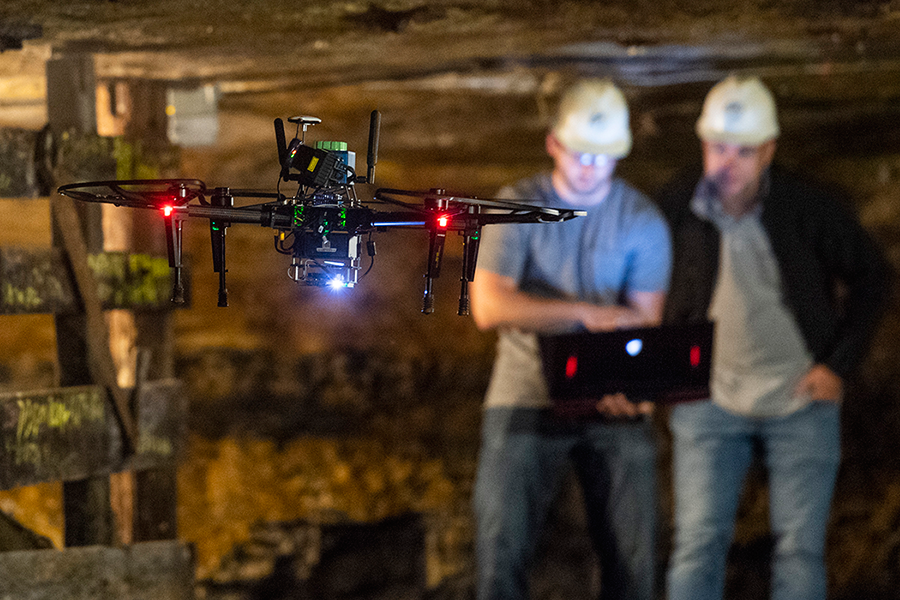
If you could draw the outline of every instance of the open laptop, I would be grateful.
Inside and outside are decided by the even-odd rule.
[[[713,336],[713,324],[709,322],[681,325],[667,325],[599,333],[577,333],[539,337],[544,373],[556,412],[570,416],[585,416],[597,414],[595,403],[606,394],[623,392],[630,400],[647,400],[666,403],[708,398]]]

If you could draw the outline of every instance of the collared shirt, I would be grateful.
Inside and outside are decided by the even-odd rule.
[[[720,232],[720,255],[718,275],[708,315],[716,324],[711,382],[711,396],[715,403],[730,411],[750,416],[764,417],[788,414],[807,404],[811,398],[794,396],[794,388],[814,363],[793,315],[784,303],[779,268],[765,231],[760,221],[761,201],[748,213],[736,218],[726,213],[708,185],[701,181],[691,202],[691,209],[698,217],[714,224]],[[768,189],[768,177],[764,176],[760,189],[760,198],[764,197]]]

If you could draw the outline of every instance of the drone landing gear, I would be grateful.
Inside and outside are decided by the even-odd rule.
[[[430,230],[429,254],[425,277],[425,287],[422,312],[425,314],[430,314],[434,312],[433,279],[439,277],[443,255],[446,231],[434,228]]]
[[[227,229],[232,223],[215,219],[210,219],[210,229],[212,248],[213,266],[214,272],[219,273],[218,307],[228,307],[228,294],[226,284],[225,246]],[[217,207],[234,208],[234,199],[229,188],[216,188],[210,199],[210,205]]]
[[[173,288],[171,302],[177,304],[185,303],[184,294],[184,287],[182,277],[183,222],[185,215],[175,209],[170,209],[164,215],[165,226],[167,238],[167,248],[169,264],[173,272]]]
[[[458,311],[458,316],[468,316],[470,307],[469,294],[469,284],[474,280],[476,263],[480,240],[480,228],[462,230],[459,234],[464,237],[463,245],[462,272],[460,279],[460,291]],[[446,236],[446,231],[433,229],[430,236],[429,257],[425,276],[425,287],[422,313],[427,314],[434,313],[433,279],[439,278]]]
[[[427,225],[430,234],[429,243],[429,253],[425,277],[425,287],[422,313],[429,314],[434,312],[433,280],[439,277],[447,230],[453,219],[462,218],[464,225],[459,229],[459,234],[463,236],[463,255],[458,312],[458,316],[468,316],[470,307],[469,296],[469,283],[474,280],[480,237],[481,226],[479,222],[480,206],[468,205],[467,214],[451,214],[447,212],[451,208],[447,198],[428,196],[424,200],[425,205],[436,217]],[[440,196],[444,196],[444,190],[433,188],[432,192]]]
[[[463,257],[460,295],[458,313],[459,316],[468,316],[470,307],[468,286],[470,282],[474,281],[477,258],[480,242],[480,226],[473,229],[467,229],[462,235],[464,236],[463,247]]]
[[[169,265],[173,272],[173,286],[171,302],[177,304],[184,304],[185,300],[183,277],[183,221],[190,216],[183,208],[185,202],[180,205],[169,205],[164,207],[164,218],[167,240],[167,250]],[[225,233],[231,222],[210,218],[210,226],[214,272],[219,273],[218,307],[228,307],[226,282],[225,275],[227,271],[225,264]],[[229,188],[216,188],[210,199],[209,206],[221,208],[233,208],[234,204]],[[185,198],[188,192],[183,185],[178,191],[177,197]],[[201,197],[202,205],[206,203]]]

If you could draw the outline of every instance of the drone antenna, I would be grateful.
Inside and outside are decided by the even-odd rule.
[[[315,116],[303,115],[290,117],[288,118],[288,122],[297,124],[298,134],[300,134],[300,142],[301,144],[305,143],[305,134],[309,126],[321,123],[321,119]]]
[[[284,165],[287,155],[287,148],[284,124],[281,118],[276,118],[274,122],[277,148],[279,164]]]
[[[370,117],[370,124],[367,159],[367,168],[366,183],[374,183],[374,177],[375,167],[377,163],[377,157],[380,133],[381,119],[381,115],[379,111],[373,110]]]

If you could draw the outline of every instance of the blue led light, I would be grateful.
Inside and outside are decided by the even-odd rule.
[[[638,338],[633,339],[626,343],[625,348],[627,353],[631,356],[635,356],[641,352],[643,344],[642,340]]]

